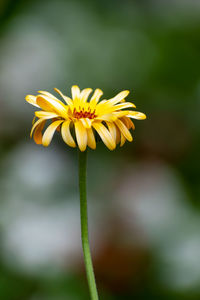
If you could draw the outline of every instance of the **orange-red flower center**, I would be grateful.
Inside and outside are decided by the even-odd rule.
[[[79,107],[79,111],[76,110],[76,108],[74,108],[73,113],[73,117],[77,119],[84,118],[94,119],[94,118],[98,116],[95,114],[95,110],[93,111],[92,112],[90,108],[86,111],[85,112],[84,108]]]

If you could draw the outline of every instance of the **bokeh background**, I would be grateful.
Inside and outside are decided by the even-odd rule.
[[[69,96],[71,85],[77,84],[81,87],[103,88],[105,97],[109,98],[124,89],[131,90],[128,100],[134,102],[138,110],[147,113],[147,120],[135,122],[134,142],[112,152],[99,143],[96,151],[89,151],[88,171],[89,226],[94,264],[100,298],[106,300],[152,299],[193,300],[200,299],[200,189],[199,178],[200,128],[199,124],[200,94],[200,0],[140,0],[136,1],[48,0],[0,0],[0,300],[89,300],[81,250],[77,172],[77,151],[66,146],[58,133],[49,148],[38,147],[29,137],[34,108],[24,101],[25,94],[36,94],[38,89],[52,92],[55,86]]]

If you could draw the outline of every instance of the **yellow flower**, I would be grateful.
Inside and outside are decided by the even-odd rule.
[[[60,131],[64,142],[71,147],[76,147],[75,139],[81,152],[86,150],[87,145],[94,150],[96,147],[95,131],[96,131],[104,143],[110,150],[114,150],[118,142],[122,147],[127,139],[130,143],[133,139],[129,130],[136,128],[130,118],[141,120],[146,118],[145,114],[131,110],[125,110],[128,108],[135,108],[134,104],[129,102],[125,102],[125,99],[130,92],[126,90],[121,92],[111,99],[99,101],[103,93],[99,88],[95,90],[89,102],[88,98],[93,89],[87,88],[80,91],[79,87],[74,85],[71,90],[72,92],[72,99],[62,94],[62,92],[57,89],[54,90],[64,99],[65,103],[59,100],[49,92],[43,91],[39,91],[37,96],[29,95],[26,96],[26,101],[35,106],[41,109],[41,110],[35,112],[35,116],[30,136],[33,137],[36,143],[45,146],[49,145],[56,130]],[[42,134],[45,124],[50,119],[51,123]],[[35,121],[36,117],[39,120]]]

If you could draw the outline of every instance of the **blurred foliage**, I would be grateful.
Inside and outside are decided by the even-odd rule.
[[[101,298],[105,300],[136,299],[147,299],[198,300],[200,296],[198,268],[199,264],[200,243],[198,238],[200,205],[199,163],[200,141],[199,119],[200,100],[200,8],[199,1],[180,0],[162,1],[151,0],[143,1],[100,1],[84,0],[66,1],[0,0],[0,9],[0,168],[1,207],[0,298],[4,300],[36,300],[89,299],[81,259],[74,254],[76,262],[71,272],[67,264],[71,261],[66,252],[66,266],[58,267],[59,272],[55,274],[47,269],[46,274],[36,259],[29,252],[31,265],[25,256],[23,265],[23,253],[31,250],[26,246],[20,257],[21,246],[31,243],[35,236],[25,236],[18,245],[9,230],[19,223],[14,221],[16,214],[21,221],[25,216],[32,216],[36,223],[50,216],[57,209],[65,212],[65,198],[67,194],[72,203],[78,194],[73,192],[76,188],[76,155],[62,143],[59,138],[52,144],[60,152],[57,156],[48,150],[39,150],[41,159],[37,161],[38,154],[32,144],[28,137],[31,125],[32,111],[23,101],[26,93],[35,93],[39,89],[51,91],[55,85],[69,95],[71,85],[76,83],[83,87],[98,87],[104,90],[105,97],[109,97],[123,89],[131,89],[129,99],[137,105],[138,110],[144,111],[148,118],[142,125],[137,121],[134,142],[110,154],[100,143],[96,152],[90,152],[90,168],[91,195],[95,200],[96,210],[100,210],[102,215],[97,218],[105,236],[98,235],[101,242],[101,251],[95,254],[95,266]],[[126,234],[127,216],[118,216],[117,204],[110,205],[117,202],[118,193],[111,195],[123,182],[128,181],[129,168],[144,171],[139,176],[145,180],[134,186],[135,176],[129,187],[145,189],[151,179],[148,168],[152,169],[153,177],[159,163],[175,178],[177,191],[173,193],[173,185],[166,175],[166,183],[174,201],[167,225],[161,217],[155,228],[162,227],[161,234],[163,239],[157,236],[161,244],[150,241],[150,235],[146,226],[147,238],[146,244],[142,244],[141,224],[136,220],[130,232]],[[175,259],[173,248],[180,241],[185,245],[195,245],[197,252],[188,255],[187,246]],[[152,195],[158,190],[163,198],[167,197],[158,173],[152,185]],[[147,208],[149,215],[154,211],[154,220],[160,213],[159,208],[167,212],[170,207],[156,204]],[[177,265],[178,272],[189,276],[173,282],[170,276]],[[50,254],[50,261],[59,256],[51,243],[47,241],[47,249],[54,248]],[[68,226],[76,237],[74,225],[64,223],[58,226]],[[68,174],[62,168],[65,158],[69,167]],[[139,238],[137,246],[129,245],[130,240]],[[165,249],[169,249],[169,253],[165,253],[166,261],[161,259]],[[56,222],[59,217],[55,214],[50,221]],[[27,183],[29,176],[33,181],[32,186]],[[153,203],[153,196],[149,196],[149,204]],[[41,245],[46,234],[38,240]],[[29,165],[30,158],[34,158],[33,165]],[[167,228],[171,238],[165,235]],[[36,273],[33,265],[39,265]],[[175,218],[172,210],[176,211]],[[184,244],[186,237],[188,242]]]

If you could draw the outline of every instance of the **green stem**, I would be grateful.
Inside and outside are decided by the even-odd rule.
[[[87,151],[83,152],[79,151],[79,178],[80,200],[80,205],[81,225],[81,229],[82,245],[83,249],[85,266],[86,270],[87,277],[90,293],[91,300],[98,300],[98,296],[95,279],[92,262],[89,243],[88,231],[87,210],[87,206],[86,185],[86,167],[87,155]]]

